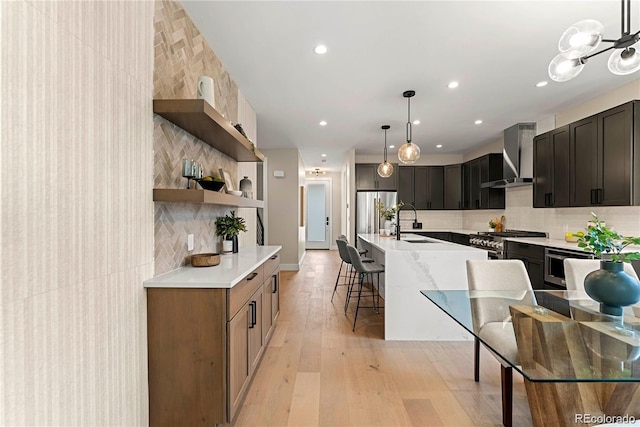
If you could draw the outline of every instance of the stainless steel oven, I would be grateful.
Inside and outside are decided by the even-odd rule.
[[[594,259],[593,255],[585,252],[573,251],[547,247],[545,250],[545,257],[544,262],[545,270],[544,278],[545,282],[551,283],[563,288],[566,288],[564,265],[564,258]]]
[[[502,232],[479,232],[478,234],[469,236],[469,242],[470,246],[486,250],[489,257],[487,258],[496,260],[505,258],[505,239],[510,237],[543,238],[547,237],[546,232],[538,232],[518,230],[506,230]]]

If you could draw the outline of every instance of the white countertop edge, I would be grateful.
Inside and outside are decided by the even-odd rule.
[[[440,240],[433,238],[418,235],[410,233],[402,233],[402,239],[397,240],[395,236],[381,236],[377,234],[358,234],[357,237],[377,248],[383,253],[388,251],[431,252],[450,252],[473,251],[484,252],[486,257],[486,250],[479,249],[473,247]],[[426,243],[410,243],[403,240],[424,240]]]
[[[221,262],[218,266],[206,267],[194,267],[190,265],[184,266],[144,281],[143,284],[145,288],[205,288],[226,289],[231,288],[258,267],[263,264],[271,257],[281,251],[282,246],[256,246],[252,247],[241,248],[237,254],[221,254]]]

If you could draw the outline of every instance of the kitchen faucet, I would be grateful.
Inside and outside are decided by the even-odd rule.
[[[396,240],[400,240],[401,229],[400,224],[400,211],[405,207],[410,207],[414,212],[414,223],[417,223],[417,212],[414,206],[410,204],[403,204],[403,205],[399,207],[396,213]]]

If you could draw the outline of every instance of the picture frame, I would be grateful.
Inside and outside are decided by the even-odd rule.
[[[228,171],[224,170],[223,168],[219,168],[220,177],[224,180],[227,193],[228,192],[233,191],[235,190],[233,182],[230,175]]]

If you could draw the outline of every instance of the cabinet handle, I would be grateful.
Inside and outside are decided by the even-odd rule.
[[[277,259],[278,255],[275,255],[269,258],[272,260],[273,260]]]
[[[257,272],[254,272],[248,276],[246,280],[249,281],[253,280],[258,274]]]
[[[545,193],[544,196],[544,206],[549,206],[549,193]]]
[[[554,204],[554,195],[553,193],[549,193],[549,198],[550,206],[554,206],[555,202]]]
[[[596,198],[596,191],[595,189],[591,189],[590,192],[590,202],[591,204],[595,204],[597,203]]]
[[[257,303],[255,301],[251,301],[249,304],[249,306],[251,311],[251,315],[249,329],[254,328],[254,327],[256,324],[256,307]]]
[[[277,275],[273,275],[273,282],[272,293],[274,294],[278,292],[278,280]]]
[[[599,188],[598,190],[597,188],[597,202],[598,204],[602,204],[603,200],[603,189]]]

